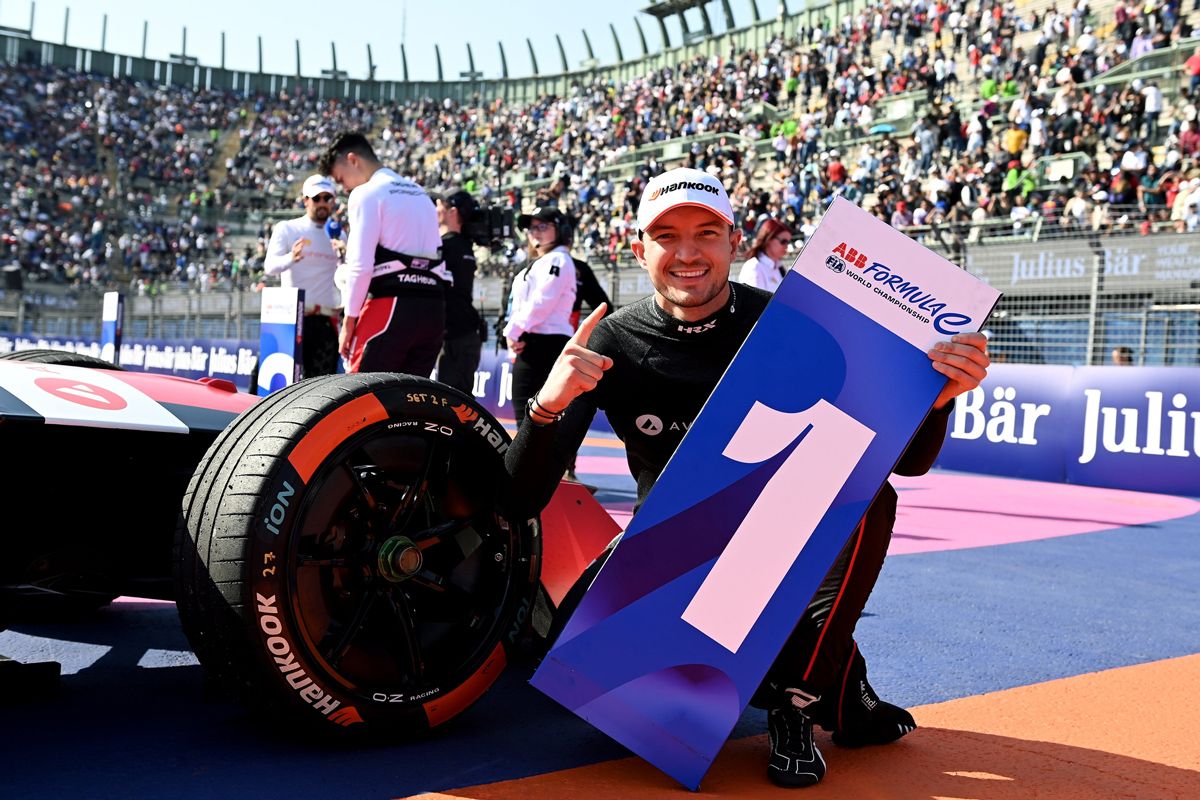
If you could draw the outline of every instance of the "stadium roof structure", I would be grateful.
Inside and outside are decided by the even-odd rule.
[[[689,43],[704,36],[712,36],[712,27],[706,11],[707,0],[659,0],[652,3],[641,11],[657,18],[665,47],[670,47],[670,41],[665,22],[669,16],[677,15],[682,31],[684,43]],[[703,33],[697,33],[690,30],[688,22],[684,12],[693,8],[698,8],[703,21]]]
[[[647,13],[660,18],[673,14],[685,11],[691,8],[699,8],[703,9],[711,0],[657,0],[650,4],[647,8],[642,9],[643,13]]]
[[[713,0],[653,0],[641,12],[655,17],[658,21],[665,46],[670,47],[665,20],[673,15],[678,17],[682,30],[685,44],[694,42],[700,39],[714,35],[714,30],[706,8]],[[733,30],[737,27],[729,0],[721,0],[726,30]],[[696,8],[701,15],[702,28],[698,31],[691,31],[685,12]],[[756,0],[749,0],[753,21],[757,24],[761,20]],[[786,1],[781,6],[781,13],[786,14]]]
[[[336,44],[330,43],[331,65],[307,76],[302,67],[300,39],[295,41],[295,69],[286,73],[265,71],[263,36],[258,36],[258,68],[226,68],[226,33],[221,33],[220,57],[215,65],[202,64],[197,56],[188,52],[188,28],[182,28],[182,47],[163,60],[146,58],[150,22],[143,22],[141,57],[108,51],[106,40],[108,14],[103,15],[99,50],[68,44],[70,9],[65,9],[61,42],[32,38],[34,5],[31,1],[30,30],[0,25],[0,50],[11,63],[48,64],[107,76],[204,89],[231,91],[247,95],[299,90],[314,92],[315,96],[356,100],[407,101],[427,97],[465,100],[482,91],[493,94],[509,102],[528,102],[544,94],[564,95],[580,80],[628,80],[649,70],[674,65],[698,53],[710,55],[734,48],[759,48],[784,31],[790,17],[803,16],[809,25],[839,0],[807,0],[804,10],[792,15],[785,0],[779,3],[779,14],[762,17],[757,0],[749,0],[750,20],[739,26],[735,20],[730,0],[721,0],[725,26],[715,31],[707,7],[717,0],[645,0],[647,6],[633,18],[641,55],[626,54],[613,23],[608,25],[617,55],[615,63],[601,64],[586,28],[582,32],[586,57],[572,64],[561,34],[554,34],[559,69],[541,70],[532,37],[526,38],[532,75],[511,76],[504,42],[497,42],[502,75],[488,78],[477,67],[472,45],[466,42],[468,68],[457,72],[459,80],[450,79],[442,64],[443,49],[433,42],[437,71],[436,80],[410,80],[405,43],[398,44],[402,78],[381,79],[371,47],[368,43],[366,79],[352,76],[340,67]],[[655,17],[662,35],[662,49],[652,52],[639,18],[642,12]],[[679,20],[683,40],[672,44],[666,22],[673,15]]]
[[[34,7],[31,2],[30,20],[28,28],[21,28],[4,25],[0,25],[0,34],[26,39],[32,39],[32,34],[34,15]]]

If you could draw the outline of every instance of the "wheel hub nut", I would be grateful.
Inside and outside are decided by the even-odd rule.
[[[400,582],[406,580],[419,572],[423,565],[423,554],[419,547],[410,540],[404,537],[393,537],[385,542],[380,549],[378,559],[378,566],[380,574],[386,579],[392,582]]]

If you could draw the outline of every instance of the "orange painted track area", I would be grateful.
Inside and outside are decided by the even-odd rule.
[[[773,797],[914,800],[1109,800],[1116,797],[1143,800],[1195,800],[1200,797],[1200,654],[1046,682],[912,709],[920,728],[893,746],[848,750],[834,746],[826,733],[817,736],[830,770],[822,784],[803,790],[776,789],[765,779],[766,737],[761,735],[730,741],[701,785],[704,797]],[[591,800],[635,800],[695,796],[642,760],[629,758],[517,780],[470,787],[448,793],[415,795],[423,800],[538,800],[554,798],[587,798]]]

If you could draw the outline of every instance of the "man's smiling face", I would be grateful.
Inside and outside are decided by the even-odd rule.
[[[684,321],[696,321],[709,316],[723,306],[728,296],[729,268],[741,242],[741,232],[708,209],[700,206],[680,205],[661,215],[644,231],[641,239],[633,242],[632,249],[654,286],[656,302],[669,314]]]

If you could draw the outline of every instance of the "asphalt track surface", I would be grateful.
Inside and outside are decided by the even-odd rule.
[[[793,796],[861,798],[973,798],[991,800],[1034,798],[1200,798],[1200,500],[937,472],[924,478],[897,480],[902,509],[889,559],[857,631],[873,684],[886,699],[912,708],[921,728],[892,746],[845,751],[818,734],[830,770],[823,784]],[[257,723],[236,706],[204,698],[201,670],[189,651],[172,604],[122,599],[83,622],[21,625],[0,634],[0,652],[25,661],[58,659],[65,670],[57,696],[43,701],[14,697],[0,685],[0,798],[394,798],[427,795],[486,800],[579,797],[636,799],[689,795],[685,790],[528,686],[529,666],[513,665],[479,704],[426,740],[350,750],[295,740]],[[702,785],[703,794],[721,797],[784,796],[765,781],[765,717],[749,709]],[[627,520],[634,489],[614,441],[588,440],[578,471],[619,521]]]

